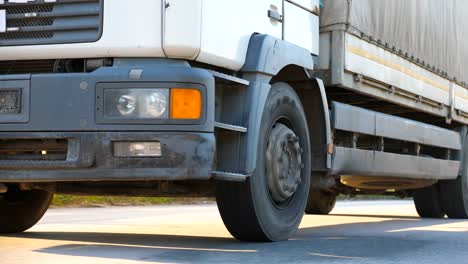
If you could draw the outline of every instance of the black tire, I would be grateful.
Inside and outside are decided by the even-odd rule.
[[[441,204],[439,185],[437,184],[432,185],[432,186],[420,189],[415,190],[413,193],[413,198],[416,209],[419,216],[423,218],[441,218],[445,217],[445,212]]]
[[[13,189],[4,194],[0,194],[0,210],[1,214],[0,221],[0,233],[4,234],[19,233],[24,231],[32,227],[40,220],[47,210],[54,194],[41,190],[21,191]]]
[[[465,139],[463,150],[464,151],[463,155],[461,175],[457,179],[453,180],[439,181],[440,188],[441,204],[445,212],[449,218],[456,219],[468,219],[468,140]]]
[[[297,229],[303,217],[309,190],[311,169],[310,158],[310,148],[309,133],[306,119],[301,102],[294,90],[287,83],[276,83],[272,87],[263,111],[262,121],[258,145],[257,168],[254,174],[243,183],[218,181],[217,186],[217,202],[220,214],[229,232],[236,238],[243,241],[265,242],[287,240]],[[268,143],[275,125],[280,121],[285,122],[298,137],[296,141],[302,149],[302,169],[295,170],[300,178],[301,183],[296,185],[297,189],[285,203],[278,204],[273,200],[269,185],[270,174],[267,175],[266,160]],[[279,127],[285,126],[282,123]]]
[[[454,219],[468,219],[468,190],[466,178],[461,176],[455,180],[445,181],[441,181],[441,203],[448,217]]]
[[[310,189],[307,205],[305,210],[306,214],[327,215],[334,209],[336,202],[336,195],[332,193],[323,190],[317,189]]]
[[[468,183],[467,178],[466,169],[465,167],[462,175],[455,180],[440,181],[441,191],[441,203],[448,217],[454,219],[468,219]]]

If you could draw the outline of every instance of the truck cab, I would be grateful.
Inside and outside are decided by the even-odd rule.
[[[336,11],[334,4],[317,0],[263,0],[259,1],[179,0],[0,0],[0,209],[5,216],[0,221],[0,233],[22,232],[33,226],[44,215],[54,193],[109,195],[216,197],[221,216],[232,236],[245,241],[275,241],[289,239],[297,229],[304,213],[325,214],[332,210],[338,194],[361,194],[378,193],[415,197],[419,209],[435,214],[435,205],[426,201],[439,193],[439,180],[447,181],[447,186],[464,177],[459,177],[464,138],[464,118],[448,115],[447,109],[455,107],[449,100],[436,101],[421,106],[418,117],[401,115],[401,110],[418,109],[417,102],[409,100],[406,80],[435,86],[443,78],[412,62],[371,41],[365,41],[346,27],[346,21],[321,27],[320,16],[331,12],[339,18],[343,10]],[[385,71],[393,67],[403,73],[395,84]],[[393,104],[400,112],[365,104],[373,98],[378,105]],[[400,91],[389,96],[380,94],[377,85]],[[454,123],[437,123],[428,117],[442,115]],[[402,166],[396,169],[387,164],[389,159]],[[389,56],[393,61],[388,63],[378,56]],[[424,94],[416,94],[416,100],[423,102]],[[413,70],[404,70],[401,65],[406,65]]]

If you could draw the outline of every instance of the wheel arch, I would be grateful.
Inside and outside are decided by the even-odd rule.
[[[324,84],[321,79],[313,78],[310,73],[314,68],[314,59],[308,50],[268,35],[256,34],[251,37],[245,64],[241,71],[243,78],[250,81],[246,99],[250,108],[247,114],[247,125],[248,129],[245,152],[247,172],[252,173],[255,169],[257,156],[256,143],[258,142],[260,125],[264,107],[272,84],[276,82],[284,82],[289,84],[299,96],[307,116],[311,146],[313,150],[312,157],[313,171],[327,172],[331,165],[331,153],[328,153],[328,149],[332,142],[329,108]]]
[[[303,106],[307,119],[309,129],[312,154],[313,171],[326,173],[331,166],[331,153],[329,153],[329,148],[332,143],[332,136],[330,118],[330,114],[325,87],[321,79],[310,77],[308,70],[294,65],[288,65],[283,69],[272,79],[272,83],[279,82],[283,82],[287,83],[296,91]]]
[[[295,65],[308,70],[314,70],[314,61],[312,56],[308,50],[287,42],[265,34],[253,34],[250,40],[246,57],[245,63],[241,70],[242,74],[263,74],[272,77],[278,75],[279,72],[290,65]]]

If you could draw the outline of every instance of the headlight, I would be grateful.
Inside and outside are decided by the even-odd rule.
[[[137,101],[135,97],[131,95],[121,95],[116,106],[121,115],[129,115],[133,114],[136,109],[136,107]]]
[[[168,105],[168,100],[167,96],[159,92],[157,92],[150,94],[146,99],[146,113],[148,116],[155,117],[160,117],[164,115],[164,113],[167,113]]]
[[[132,118],[146,119],[163,118],[168,118],[169,116],[168,106],[169,98],[169,89],[164,89],[137,88],[133,89],[104,89],[104,114],[109,117]]]

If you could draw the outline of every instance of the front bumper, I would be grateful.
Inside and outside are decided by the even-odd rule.
[[[15,139],[66,139],[68,143],[67,156],[65,160],[0,160],[0,182],[39,182],[62,181],[97,181],[116,180],[123,181],[146,180],[181,180],[194,179],[205,180],[211,178],[215,149],[215,139],[213,133],[175,132],[70,132],[62,133],[46,132],[44,133],[0,133],[0,138],[4,140]],[[113,156],[113,141],[147,141],[149,140],[160,141],[162,148],[162,156],[158,158],[118,158]]]
[[[208,71],[192,68],[182,61],[132,59],[114,61],[115,66],[101,68],[91,73],[23,75],[19,76],[0,75],[0,89],[22,88],[22,97],[21,112],[15,115],[0,115],[0,141],[46,139],[67,141],[66,160],[28,160],[0,159],[0,182],[94,181],[115,180],[125,181],[140,180],[165,180],[210,179],[214,164],[215,147],[214,126],[214,78]],[[149,121],[131,124],[121,123],[100,123],[95,116],[99,109],[97,87],[108,83],[114,85],[143,85],[154,84],[158,86],[177,87],[197,87],[203,91],[203,118],[193,123],[172,120],[166,123]],[[113,141],[160,141],[162,148],[162,158],[116,158],[113,154]],[[136,69],[140,74],[136,77],[130,73]]]

